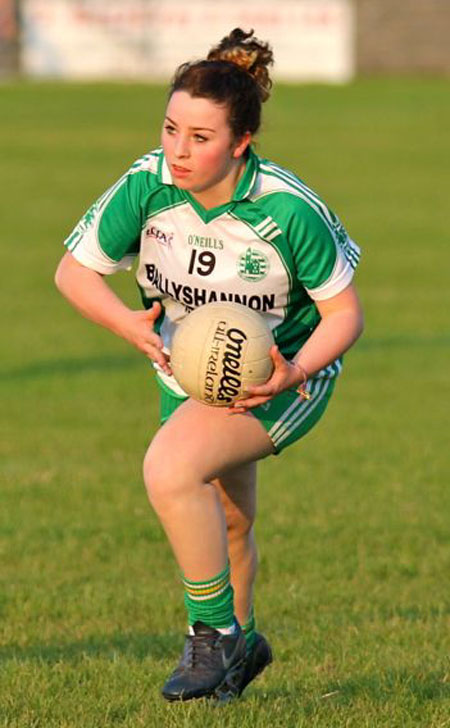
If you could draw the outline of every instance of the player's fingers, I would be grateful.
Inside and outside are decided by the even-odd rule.
[[[166,360],[164,363],[160,365],[162,370],[165,371],[163,372],[169,376],[171,376],[173,373],[169,363],[168,365],[167,361]]]
[[[157,301],[155,301],[152,306],[151,308],[144,312],[144,318],[149,321],[153,322],[158,318],[161,313],[162,308],[160,303]]]
[[[228,410],[230,414],[236,414],[244,412],[251,408],[259,406],[266,403],[266,402],[270,401],[271,397],[265,396],[266,397],[261,396],[257,397],[251,397],[244,400],[239,400],[233,404],[233,406],[229,407]]]
[[[277,365],[281,364],[285,362],[285,360],[279,349],[277,345],[274,345],[270,347],[269,353],[275,365]]]
[[[278,348],[279,347],[275,345],[271,347],[269,352],[273,362],[274,366],[274,374],[278,372],[284,372],[288,369],[289,364]]]
[[[273,383],[267,383],[262,385],[250,386],[247,388],[247,392],[251,397],[260,396],[273,396],[278,392],[277,388],[273,386]]]
[[[161,336],[154,331],[148,324],[148,319],[141,319],[136,322],[132,333],[137,341],[154,347],[161,350],[165,347]]]
[[[256,385],[250,385],[246,388],[248,393],[253,396],[273,396],[281,391],[285,377],[285,370],[275,370],[270,378],[262,384]]]
[[[152,342],[145,338],[137,344],[138,349],[142,352],[149,358],[160,366],[165,370],[168,366],[170,368],[166,357],[160,347],[156,345]]]
[[[162,351],[164,345],[162,339],[159,335],[149,331],[145,331],[145,335],[144,340],[151,346],[161,351]]]
[[[280,377],[280,372],[286,368],[286,360],[280,352],[277,345],[273,345],[269,351],[273,361],[275,369],[274,372],[268,381],[261,385],[248,386],[247,392],[250,396],[235,403],[235,405],[228,410],[233,414],[246,409],[258,406],[267,402],[275,395],[281,391],[278,380]]]
[[[170,365],[167,361],[164,355],[160,353],[155,353],[154,350],[147,353],[148,358],[158,365],[166,374],[171,375],[172,371]]]
[[[234,405],[229,407],[228,407],[227,411],[229,415],[244,414],[247,412],[247,408],[243,406],[240,406]]]

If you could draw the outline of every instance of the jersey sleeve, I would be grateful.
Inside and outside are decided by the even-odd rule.
[[[82,264],[102,274],[110,274],[120,270],[130,269],[134,259],[139,251],[141,230],[143,224],[141,199],[148,176],[137,173],[144,168],[143,160],[139,160],[131,168],[90,207],[64,243],[68,251]]]
[[[291,222],[290,239],[292,244],[298,279],[313,300],[324,300],[335,296],[347,287],[351,281],[360,256],[360,249],[349,236],[338,217],[319,200],[315,200],[313,205],[305,203],[299,199],[297,208]]]

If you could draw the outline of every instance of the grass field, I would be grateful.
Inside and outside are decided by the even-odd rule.
[[[160,686],[178,658],[185,622],[178,572],[157,520],[148,506],[140,473],[142,454],[157,424],[156,390],[146,361],[126,344],[82,319],[59,297],[52,280],[64,239],[87,206],[137,157],[158,143],[158,127],[164,104],[164,90],[142,85],[3,84],[0,88],[0,207],[2,263],[1,459],[0,526],[0,726],[9,728],[192,727],[450,727],[450,520],[448,414],[450,332],[448,202],[450,155],[450,99],[447,80],[373,79],[341,87],[278,87],[269,106],[258,149],[300,173],[334,207],[365,252],[357,278],[367,317],[365,336],[347,358],[345,373],[326,419],[302,444],[261,465],[258,533],[261,561],[256,600],[258,624],[272,642],[277,660],[237,703],[219,709],[209,704],[167,705],[159,696]],[[140,305],[131,275],[119,274],[113,284],[129,303]]]

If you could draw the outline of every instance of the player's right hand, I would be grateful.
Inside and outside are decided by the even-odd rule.
[[[134,311],[130,310],[126,318],[122,323],[121,332],[123,337],[161,367],[166,374],[171,374],[170,364],[168,358],[163,351],[163,342],[160,336],[154,332],[154,323],[161,313],[162,309],[160,302],[154,302],[151,309],[142,311]]]

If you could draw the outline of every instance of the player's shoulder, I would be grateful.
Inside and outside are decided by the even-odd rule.
[[[282,195],[285,196],[286,202],[294,210],[300,205],[312,206],[320,200],[323,203],[318,194],[310,187],[294,172],[266,158],[258,157],[258,179],[254,190],[253,201],[259,201],[265,198],[271,198],[279,200]]]
[[[133,162],[126,173],[129,176],[140,174],[150,177],[157,183],[160,172],[163,156],[162,148],[157,148],[146,153]]]
[[[120,189],[125,182],[125,191],[131,202],[137,205],[143,204],[143,201],[148,200],[165,187],[162,177],[163,155],[162,149],[157,148],[146,153],[137,159],[128,167],[122,177],[117,184],[117,189]]]
[[[284,226],[290,225],[293,221],[313,224],[331,218],[331,212],[320,196],[297,175],[292,171],[268,159],[258,157],[258,177],[252,195],[252,202],[263,208]]]

